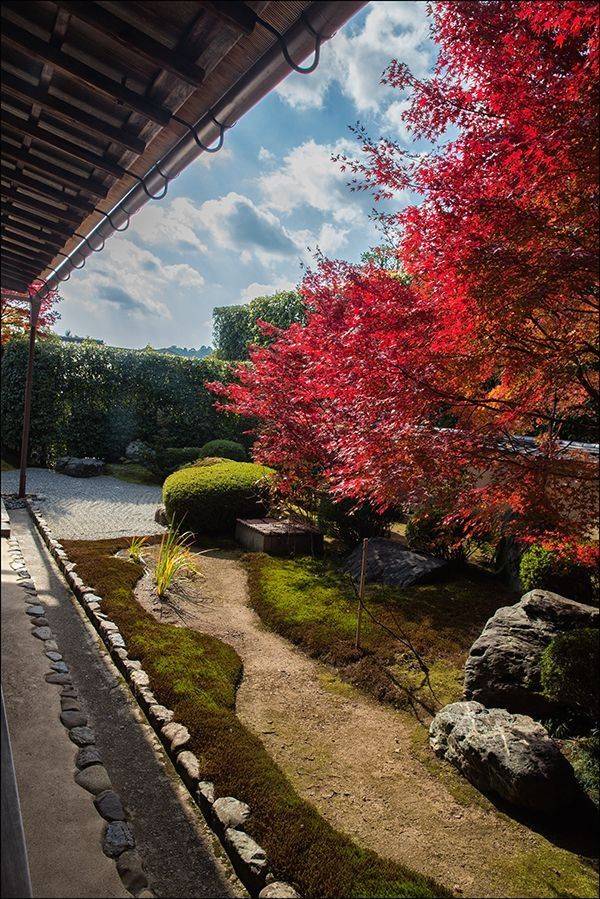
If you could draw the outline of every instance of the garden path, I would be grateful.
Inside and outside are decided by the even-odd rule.
[[[199,566],[204,578],[186,582],[174,605],[156,606],[149,574],[138,583],[138,600],[161,619],[212,635],[233,646],[244,661],[244,676],[237,695],[237,712],[242,722],[258,736],[297,789],[333,825],[364,846],[430,876],[456,890],[459,895],[501,897],[559,895],[594,895],[594,878],[573,855],[552,845],[544,837],[504,815],[447,767],[437,763],[423,747],[425,732],[410,716],[370,699],[338,679],[332,670],[310,658],[279,635],[267,630],[249,604],[245,570],[239,561],[239,552],[210,551],[199,554]]]
[[[109,476],[86,478],[72,478],[47,469],[31,468],[27,472],[27,490],[44,500],[44,514],[55,536],[59,539],[96,539],[117,537],[127,535],[146,535],[161,533],[164,529],[154,521],[154,514],[161,500],[161,487],[131,483]],[[19,470],[1,472],[1,490],[3,494],[15,493],[18,488]]]

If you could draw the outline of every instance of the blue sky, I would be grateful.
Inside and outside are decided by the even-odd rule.
[[[311,75],[293,74],[227,133],[224,149],[212,156],[204,154],[170,185],[168,196],[143,208],[133,219],[128,232],[111,237],[102,253],[94,256],[63,287],[59,330],[97,337],[117,346],[197,346],[211,342],[211,319],[213,307],[245,302],[256,296],[296,286],[316,247],[328,255],[356,261],[377,239],[367,216],[373,204],[368,194],[349,192],[346,176],[331,159],[333,152],[355,153],[355,143],[347,127],[359,120],[373,136],[385,135],[411,143],[400,117],[406,99],[379,83],[381,74],[392,57],[404,60],[418,76],[427,73],[435,59],[423,2],[385,0],[371,3],[323,47],[320,67]]]

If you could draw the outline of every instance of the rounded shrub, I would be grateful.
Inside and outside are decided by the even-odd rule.
[[[248,455],[244,446],[238,442],[222,439],[224,440],[213,440],[206,443],[202,446],[199,452],[199,458],[212,457],[218,457],[246,463],[248,459]]]
[[[542,689],[547,697],[558,704],[575,710],[585,717],[596,719],[599,708],[599,653],[598,630],[591,628],[582,628],[558,635],[552,640],[542,653],[540,664],[540,674]]]
[[[273,473],[272,469],[257,464],[221,459],[210,459],[210,464],[195,464],[173,473],[165,481],[163,488],[163,500],[169,520],[197,534],[232,534],[235,529],[236,519],[240,517],[263,517],[268,509],[268,482]]]
[[[542,589],[557,593],[569,598],[585,602],[598,602],[598,585],[592,570],[580,564],[574,563],[560,557],[555,551],[547,549],[539,545],[532,545],[521,557],[519,568],[519,576],[522,588],[526,592],[535,589]]]

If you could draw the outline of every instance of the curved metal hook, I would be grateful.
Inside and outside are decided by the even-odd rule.
[[[76,265],[74,261],[74,257],[69,257],[71,260],[72,264],[75,269],[80,270],[84,268],[86,263],[86,257],[82,257],[83,260],[81,265]]]
[[[204,151],[208,153],[216,153],[223,147],[225,127],[214,118],[211,113],[211,118],[219,128],[220,132],[217,145],[213,147],[206,146],[199,138],[197,134],[196,127],[177,116],[173,114],[172,118],[188,128],[198,146]]]
[[[315,31],[306,18],[302,16],[303,22],[314,36],[315,40],[314,58],[311,64],[303,67],[296,64],[290,56],[287,45],[283,36],[277,29],[268,22],[256,15],[255,20],[267,30],[275,36],[281,48],[285,59],[289,66],[295,71],[301,74],[310,74],[318,67],[320,58],[320,48],[323,38]]]
[[[145,178],[129,171],[128,174],[137,179],[141,185],[148,198],[154,200],[161,200],[166,196],[170,179],[161,172],[155,164],[155,166],[165,181],[165,183],[161,193],[154,195],[150,193],[145,183]]]
[[[127,222],[125,227],[117,228],[113,223],[110,214],[96,207],[94,207],[97,211],[101,213],[109,222],[114,231],[120,233],[126,231],[130,225],[130,221],[131,217],[123,207],[123,211],[127,217]]]
[[[74,232],[74,236],[77,236],[85,242],[92,252],[101,252],[104,248],[106,240],[102,239],[102,245],[97,248],[94,247],[86,236],[78,233],[79,232]]]

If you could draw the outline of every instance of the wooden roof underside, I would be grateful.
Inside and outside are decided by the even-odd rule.
[[[29,2],[2,2],[2,89],[1,185],[2,287],[24,292],[33,280],[46,277],[103,216],[94,207],[109,211],[137,181],[126,171],[142,175],[188,132],[185,126],[170,119],[172,112],[193,125],[273,43],[274,37],[259,25],[253,28],[248,6],[282,32],[295,22],[309,2],[211,2],[199,0],[156,0],[117,2]]]

